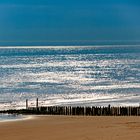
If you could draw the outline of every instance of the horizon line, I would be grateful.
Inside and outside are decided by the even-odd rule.
[[[3,49],[18,48],[67,48],[65,47],[71,48],[86,47],[119,47],[123,46],[127,47],[132,46],[140,46],[140,44],[135,45],[137,44],[125,45],[127,44],[123,45],[117,45],[111,44],[113,45],[108,44],[110,45],[50,45],[46,46],[48,45],[44,46],[46,45],[40,46],[31,45],[33,46],[28,46],[24,45],[26,46],[22,45],[22,46],[19,45],[15,46],[17,45],[13,46],[8,45],[10,46],[0,46],[0,50],[1,49],[3,48]]]

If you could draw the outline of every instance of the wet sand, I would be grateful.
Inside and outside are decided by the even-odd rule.
[[[31,119],[21,120],[23,121],[5,122],[0,122],[0,140],[138,140],[140,137],[140,117],[94,117],[68,116],[36,116]]]

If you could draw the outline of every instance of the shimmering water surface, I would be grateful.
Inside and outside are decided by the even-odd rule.
[[[134,45],[126,46],[117,46],[93,46],[71,47],[67,46],[36,48],[31,47],[29,48],[26,47],[22,48],[0,48],[0,109],[19,108],[25,108],[25,100],[29,98],[29,105],[34,107],[35,103],[35,99],[38,97],[40,101],[38,105],[72,105],[89,106],[94,105],[101,106],[110,104],[115,106],[122,105],[139,105],[140,99],[140,46],[132,46]]]

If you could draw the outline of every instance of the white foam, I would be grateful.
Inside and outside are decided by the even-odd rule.
[[[15,120],[14,118],[10,119],[4,119],[0,120],[0,123],[9,122],[22,121],[32,119],[36,117],[32,115],[25,115],[27,116],[23,115],[18,118],[15,117]]]

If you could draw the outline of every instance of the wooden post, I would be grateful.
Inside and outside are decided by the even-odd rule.
[[[139,108],[137,106],[137,117],[139,114]]]
[[[26,109],[28,109],[28,99],[26,99]]]
[[[36,100],[36,107],[38,110],[38,97]]]

